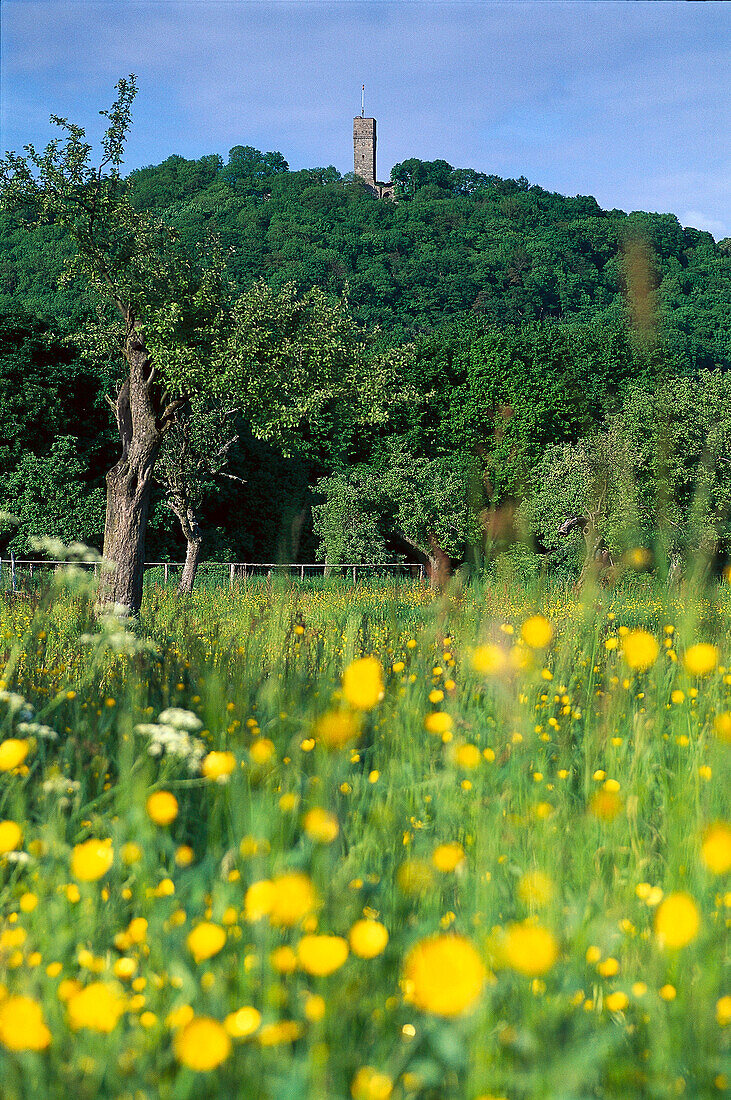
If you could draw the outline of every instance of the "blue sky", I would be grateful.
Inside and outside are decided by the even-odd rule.
[[[718,238],[731,233],[731,23],[727,4],[527,0],[509,3],[411,0],[259,1],[251,0],[1,0],[0,146],[17,150],[29,140],[41,146],[54,134],[47,117],[53,112],[82,123],[95,138],[101,129],[98,110],[109,105],[118,76],[135,71],[140,85],[127,161],[128,168],[161,161],[173,152],[190,158],[244,144],[281,151],[293,168],[333,164],[342,172],[352,170],[352,117],[360,111],[360,83],[366,83],[366,112],[379,119],[378,176],[385,179],[392,164],[410,156],[447,159],[451,164],[506,176],[524,176],[550,190],[594,195],[603,207],[675,212],[683,224],[710,230]]]

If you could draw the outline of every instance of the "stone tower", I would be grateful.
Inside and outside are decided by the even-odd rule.
[[[376,185],[376,119],[359,116],[353,119],[354,173],[364,179],[372,187]]]

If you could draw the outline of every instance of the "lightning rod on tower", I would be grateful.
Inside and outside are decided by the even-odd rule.
[[[362,87],[361,106],[361,117],[364,117],[364,98],[365,86],[363,83]]]

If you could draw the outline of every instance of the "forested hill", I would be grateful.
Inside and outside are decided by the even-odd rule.
[[[700,462],[706,438],[694,435],[699,392],[719,389],[702,371],[731,368],[731,242],[681,225],[673,215],[603,211],[591,197],[564,197],[532,184],[450,167],[446,162],[406,161],[394,168],[398,201],[378,201],[361,181],[328,168],[290,172],[282,155],[237,146],[225,163],[216,155],[193,161],[176,156],[131,174],[134,203],[175,226],[186,250],[216,233],[230,253],[231,275],[241,292],[262,277],[276,289],[293,281],[300,292],[316,285],[337,296],[346,288],[351,312],[378,346],[410,343],[400,383],[420,399],[402,407],[380,431],[358,431],[336,462],[287,460],[241,425],[229,462],[238,480],[211,483],[202,506],[207,558],[310,560],[326,550],[329,560],[374,560],[400,551],[390,536],[408,531],[412,545],[436,529],[442,545],[459,558],[464,546],[465,455],[478,466],[485,492],[474,509],[525,499],[545,482],[536,472],[552,447],[576,444],[581,455],[598,453],[591,441],[613,415],[636,421],[637,383],[651,396],[669,379],[683,382],[682,402],[669,389],[668,408],[683,408],[677,453],[680,513],[693,498],[693,482],[686,475],[689,447]],[[118,458],[118,439],[104,398],[115,386],[116,367],[105,354],[78,353],[72,340],[96,309],[85,285],[61,281],[69,244],[56,224],[28,232],[16,216],[0,215],[0,508],[23,519],[11,545],[25,553],[33,532],[102,544],[104,474]],[[148,557],[181,558],[180,528],[157,490],[148,531]],[[314,524],[310,505],[324,498]],[[559,501],[566,510],[579,507],[573,498]],[[650,528],[653,508],[648,503],[643,514]],[[0,523],[0,544],[11,539]]]
[[[509,180],[451,167],[444,161],[407,160],[393,169],[400,201],[378,201],[352,176],[341,177],[333,167],[290,172],[282,155],[236,146],[225,163],[216,154],[193,161],[176,156],[131,174],[136,204],[154,209],[179,229],[184,242],[200,240],[212,229],[232,248],[231,269],[241,289],[262,276],[276,288],[292,279],[302,290],[314,284],[339,294],[347,284],[352,310],[365,327],[380,326],[388,340],[411,339],[462,313],[502,327],[545,321],[597,322],[615,327],[625,321],[633,242],[641,241],[649,251],[647,269],[628,293],[645,296],[644,306],[657,315],[666,346],[690,368],[731,364],[731,239],[716,244],[710,234],[681,226],[674,215],[603,211],[591,196],[564,197],[521,179]],[[66,244],[53,225],[29,234],[4,214],[0,219],[0,314],[23,312],[50,321],[54,328],[74,329],[88,307],[81,287],[58,286]]]

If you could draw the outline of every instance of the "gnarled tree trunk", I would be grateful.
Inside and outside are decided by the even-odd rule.
[[[103,556],[110,569],[102,575],[99,588],[99,602],[123,606],[133,614],[138,613],[142,600],[145,542],[154,464],[161,445],[163,426],[159,412],[152,365],[142,337],[132,325],[125,346],[125,355],[129,368],[129,374],[120,391],[115,409],[122,448],[120,459],[107,475],[107,498]]]
[[[171,502],[170,507],[178,518],[186,541],[186,558],[179,586],[179,593],[187,595],[192,594],[201,551],[203,539],[195,509],[190,505],[185,506],[176,502]]]
[[[438,543],[434,535],[430,533],[429,538],[430,550],[428,556],[427,572],[431,587],[439,589],[444,588],[452,574],[452,563],[450,558]]]

